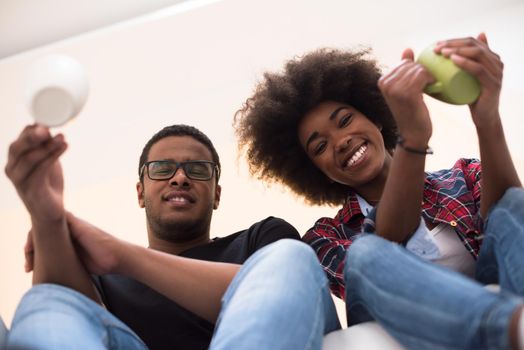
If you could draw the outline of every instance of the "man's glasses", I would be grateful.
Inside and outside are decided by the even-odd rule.
[[[200,160],[181,162],[177,162],[169,160],[159,160],[155,161],[150,161],[145,163],[142,167],[140,173],[140,179],[143,175],[146,168],[149,179],[154,180],[166,180],[172,178],[179,168],[182,168],[189,179],[201,181],[205,181],[210,180],[213,176],[214,171],[216,171],[218,179],[219,174],[219,170],[215,163],[211,161]]]

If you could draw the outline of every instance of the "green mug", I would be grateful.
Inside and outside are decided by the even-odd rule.
[[[435,82],[426,86],[424,92],[433,97],[447,103],[458,105],[470,104],[476,101],[480,94],[481,90],[479,82],[474,76],[455,65],[452,60],[434,52],[434,44],[421,52],[416,61],[422,65],[435,77]]]

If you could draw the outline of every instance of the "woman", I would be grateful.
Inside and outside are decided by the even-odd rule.
[[[459,159],[451,169],[424,174],[425,156],[431,153],[428,143],[432,133],[430,116],[422,96],[424,87],[434,81],[432,75],[413,60],[413,53],[409,48],[403,52],[401,64],[382,77],[376,62],[368,58],[366,51],[352,53],[333,50],[320,50],[288,62],[283,73],[266,75],[244,107],[237,113],[235,124],[241,147],[245,149],[252,173],[266,180],[281,182],[313,204],[343,205],[334,218],[321,218],[303,237],[315,250],[329,278],[332,292],[346,300],[349,325],[375,319],[403,344],[411,349],[490,348],[524,349],[524,319],[523,315],[524,277],[524,194],[519,180],[506,145],[498,108],[503,66],[498,56],[489,49],[485,34],[476,37],[438,42],[436,52],[452,59],[455,64],[476,76],[483,88],[479,99],[469,107],[478,134],[482,168],[477,160]],[[500,294],[489,293],[482,285],[499,282],[502,290]]]

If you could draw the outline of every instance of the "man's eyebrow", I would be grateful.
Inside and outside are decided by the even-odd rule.
[[[329,117],[329,120],[331,120],[335,119],[339,112],[344,109],[348,109],[346,108],[348,107],[343,106],[339,107],[333,111]]]

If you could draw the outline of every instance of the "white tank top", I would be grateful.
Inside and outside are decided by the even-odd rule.
[[[442,265],[473,278],[475,274],[475,266],[476,262],[472,256],[467,250],[455,231],[450,225],[441,223],[429,231],[440,251],[440,257],[432,260],[434,262],[440,265]]]

